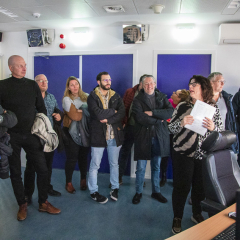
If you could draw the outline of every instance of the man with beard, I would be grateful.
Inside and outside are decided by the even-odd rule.
[[[106,203],[108,201],[107,197],[103,196],[98,193],[97,176],[101,161],[104,149],[107,148],[109,164],[110,164],[110,177],[111,189],[110,196],[114,201],[118,201],[119,178],[118,163],[119,152],[124,138],[123,133],[123,128],[121,122],[125,114],[125,110],[123,102],[119,94],[111,89],[111,82],[112,80],[108,72],[102,72],[97,75],[97,80],[98,86],[90,94],[87,101],[90,115],[90,125],[91,147],[91,161],[89,171],[88,185],[92,199],[102,204]]]

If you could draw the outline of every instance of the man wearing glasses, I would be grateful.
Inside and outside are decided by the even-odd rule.
[[[222,75],[222,73],[218,72],[212,72],[208,77],[211,83],[213,90],[214,97],[213,98],[216,102],[220,111],[220,114],[222,119],[224,130],[229,130],[233,132],[238,136],[236,123],[235,116],[232,103],[233,97],[232,95],[223,90],[224,85],[225,81]],[[238,153],[239,152],[239,148],[238,141],[236,143],[232,145],[232,149],[234,153]]]
[[[88,185],[92,199],[102,204],[106,203],[109,199],[107,197],[103,196],[98,193],[97,176],[105,146],[107,149],[108,155],[108,159],[110,166],[110,177],[111,189],[110,196],[114,201],[118,201],[119,178],[118,163],[118,158],[120,149],[124,138],[123,129],[121,122],[125,114],[125,110],[123,102],[119,94],[111,89],[111,82],[112,80],[108,72],[102,72],[97,75],[97,81],[98,85],[90,94],[87,101],[90,115],[91,161],[89,171]]]
[[[61,116],[60,114],[55,112],[59,108],[56,100],[54,96],[48,92],[47,93],[48,87],[48,82],[47,78],[44,74],[40,74],[35,77],[35,81],[36,81],[40,89],[44,102],[45,106],[47,110],[47,116],[51,122],[52,128],[54,124],[53,121],[53,117],[60,125],[61,123]],[[35,181],[35,170],[33,165],[31,161],[27,161],[24,177],[24,184],[25,198],[29,205],[32,201],[32,195],[34,191]],[[52,166],[54,154],[54,151],[50,152],[44,152],[44,153],[46,160],[48,171],[48,195],[53,196],[61,196],[61,193],[53,189],[53,187],[51,184]]]

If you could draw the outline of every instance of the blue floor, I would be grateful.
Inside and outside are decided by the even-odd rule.
[[[98,178],[100,194],[109,197],[109,201],[103,205],[95,202],[90,198],[89,191],[79,191],[79,172],[75,170],[73,178],[73,184],[77,191],[76,194],[69,194],[65,189],[65,175],[64,170],[53,169],[52,183],[54,188],[62,193],[62,197],[49,197],[48,201],[63,211],[58,215],[52,215],[45,213],[38,212],[37,191],[33,196],[33,204],[28,207],[28,215],[25,221],[20,222],[16,219],[18,208],[13,192],[10,179],[0,180],[0,240],[75,240],[134,240],[160,240],[172,236],[171,229],[173,216],[171,199],[172,187],[171,179],[161,190],[163,195],[168,199],[168,203],[163,204],[151,198],[151,184],[150,180],[146,180],[146,184],[140,204],[132,205],[132,199],[135,193],[135,179],[125,176],[123,178],[123,185],[121,185],[119,192],[119,198],[117,202],[112,201],[109,196],[110,189],[108,188],[109,182],[109,174],[99,174]],[[186,229],[195,225],[190,219],[191,215],[191,206],[187,202],[185,210],[181,228]],[[205,219],[208,216],[204,214]]]

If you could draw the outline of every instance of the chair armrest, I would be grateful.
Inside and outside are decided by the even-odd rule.
[[[211,215],[212,215],[216,214],[220,212],[226,208],[227,207],[223,205],[213,201],[209,199],[206,199],[201,202],[202,210],[209,213]]]

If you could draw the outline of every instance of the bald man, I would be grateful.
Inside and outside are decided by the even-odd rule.
[[[40,139],[35,135],[31,134],[31,128],[35,118],[36,112],[47,114],[43,99],[38,85],[35,81],[25,78],[26,72],[26,64],[23,58],[17,55],[14,55],[9,58],[8,63],[9,68],[12,74],[10,78],[0,81],[0,104],[4,109],[8,109],[16,114],[18,122],[14,127],[8,130],[10,137],[10,143],[13,149],[13,155],[9,156],[10,176],[15,196],[19,206],[19,210],[16,218],[20,221],[25,220],[27,216],[27,203],[25,199],[24,190],[21,174],[21,149],[23,148],[26,153],[27,159],[31,159],[33,165],[37,173],[37,178],[39,211],[54,214],[60,213],[61,211],[50,204],[47,200],[48,195],[47,192],[47,185],[48,171],[43,151],[43,147],[40,142]]]
[[[59,113],[53,112],[57,109],[55,108],[59,109],[56,99],[53,94],[47,92],[48,88],[48,81],[47,77],[43,74],[40,74],[35,77],[35,81],[36,81],[40,89],[42,96],[43,97],[45,106],[47,110],[47,115],[51,123],[51,124],[53,128],[53,117],[60,125],[61,123],[61,116]],[[32,195],[34,191],[35,185],[35,170],[33,165],[31,161],[27,161],[27,163],[24,175],[24,182],[25,198],[29,205],[32,201]],[[61,193],[53,189],[53,186],[51,185],[52,167],[53,159],[54,155],[54,151],[50,152],[44,152],[48,170],[48,195],[53,196],[61,196]]]

